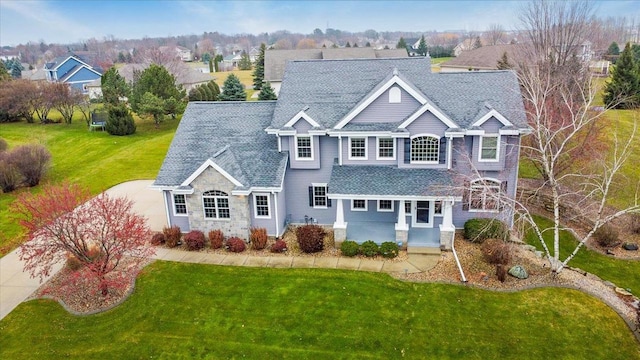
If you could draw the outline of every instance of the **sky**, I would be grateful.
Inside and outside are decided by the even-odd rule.
[[[312,33],[315,28],[325,29],[330,28],[354,32],[372,29],[379,31],[407,31],[456,30],[479,31],[485,30],[492,24],[500,24],[506,29],[514,29],[518,26],[517,13],[523,1],[393,1],[389,0],[331,1],[271,1],[239,0],[233,1],[193,0],[177,1],[140,1],[118,0],[105,1],[87,0],[38,1],[22,0],[0,0],[0,46],[13,46],[26,42],[71,43],[94,38],[99,40],[112,36],[119,39],[140,39],[144,37],[155,37],[199,34],[215,31],[229,35],[244,33],[256,34],[281,30],[306,34]],[[598,17],[625,16],[640,21],[640,1],[601,1],[594,1]]]

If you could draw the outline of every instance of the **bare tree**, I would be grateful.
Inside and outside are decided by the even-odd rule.
[[[61,114],[65,123],[71,124],[74,112],[76,108],[83,100],[83,95],[79,90],[72,88],[67,84],[61,83],[53,83],[54,90],[53,93],[54,96],[52,100],[54,104],[54,106]]]
[[[535,0],[526,3],[521,7],[520,20],[523,26],[522,30],[528,41],[532,46],[530,55],[534,61],[543,62],[551,60],[555,63],[563,65],[573,58],[580,45],[588,38],[589,22],[593,14],[593,4],[588,0],[568,1]]]
[[[489,45],[495,45],[500,44],[504,40],[505,36],[505,32],[503,27],[499,24],[491,24],[488,29],[484,34],[484,36]]]

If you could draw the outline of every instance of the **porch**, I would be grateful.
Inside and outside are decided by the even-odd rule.
[[[389,241],[396,242],[395,222],[360,221],[358,222],[348,222],[346,238],[360,243],[368,240],[372,240],[378,244]],[[411,227],[408,232],[408,238],[407,245],[410,247],[427,247],[440,248],[440,231],[436,228],[419,228]]]

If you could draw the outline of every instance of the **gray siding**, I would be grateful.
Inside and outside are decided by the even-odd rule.
[[[269,199],[269,210],[270,218],[268,219],[255,217],[255,210],[254,195],[252,194],[248,196],[249,200],[249,204],[251,221],[251,226],[254,227],[265,228],[269,236],[276,236],[276,225],[275,206],[274,197],[272,193],[265,193],[257,192],[255,193],[263,195],[268,195]]]
[[[413,121],[407,128],[411,135],[412,136],[419,134],[427,133],[436,135],[440,136],[444,136],[445,131],[449,128],[443,122],[430,112],[427,111]]]
[[[345,222],[364,222],[368,221],[393,223],[397,222],[397,209],[398,201],[394,201],[394,212],[381,212],[377,211],[377,200],[367,200],[368,211],[351,211],[351,200],[343,200]]]
[[[328,183],[330,179],[333,163],[338,155],[337,151],[338,147],[337,143],[338,139],[326,136],[322,136],[318,142],[322,150],[322,154],[319,168],[315,169],[297,169],[292,167],[287,170],[285,178],[285,189],[287,216],[291,216],[292,223],[299,223],[304,221],[304,216],[312,217],[317,220],[319,224],[332,224],[335,220],[335,204],[326,209],[315,209],[309,205],[308,196],[308,188],[313,183]]]
[[[395,122],[403,120],[415,111],[420,105],[420,103],[404,90],[400,87],[401,93],[401,103],[389,103],[389,89],[375,100],[359,114],[350,121],[350,123],[372,123]]]
[[[367,160],[349,160],[349,145],[350,141],[348,137],[342,137],[342,143],[343,165],[394,165],[397,163],[398,143],[398,139],[396,139],[396,160],[376,160],[377,150],[377,137],[373,136],[369,136],[367,139],[367,156],[368,154]],[[356,137],[362,137],[361,135]]]
[[[186,232],[190,231],[189,220],[189,216],[178,216],[174,215],[174,211],[173,196],[170,191],[163,191],[166,201],[169,219],[168,220],[168,224],[171,226],[179,226],[182,232]],[[185,195],[188,203],[189,195]],[[188,204],[187,206],[187,211],[189,211]]]
[[[313,160],[309,160],[299,161],[296,160],[296,139],[292,136],[288,136],[288,149],[283,147],[283,150],[288,150],[290,155],[289,156],[289,164],[292,169],[319,169],[321,162],[320,141],[319,140],[323,137],[316,136],[312,136]],[[323,152],[326,149],[322,148]]]
[[[492,117],[485,122],[480,126],[483,130],[484,129],[487,134],[497,134],[499,130],[499,129],[503,127],[503,124],[498,120],[494,117]]]

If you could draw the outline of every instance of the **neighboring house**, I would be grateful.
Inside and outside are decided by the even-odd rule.
[[[288,61],[278,101],[189,103],[153,186],[163,192],[168,224],[180,226],[181,231],[221,229],[225,235],[248,239],[250,227],[264,227],[271,236],[281,236],[289,224],[317,223],[332,228],[337,246],[346,239],[358,241],[395,241],[412,252],[426,247],[450,249],[455,229],[461,229],[468,219],[478,217],[497,217],[512,225],[514,215],[491,195],[516,195],[520,136],[529,131],[516,75],[509,71],[439,74],[430,72],[430,58],[414,58]]]
[[[85,86],[97,79],[100,79],[102,75],[102,69],[96,66],[92,66],[90,61],[86,58],[80,55],[74,54],[69,54],[55,59],[51,62],[45,64],[44,68],[47,80],[50,82],[57,82],[69,84],[71,87],[81,91],[86,94],[88,92]]]
[[[43,69],[34,69],[32,70],[23,70],[21,74],[21,78],[33,81],[47,81],[47,75],[45,70]]]
[[[252,47],[248,54],[251,62],[252,64],[256,62],[260,54],[260,49],[255,47]]]
[[[506,51],[507,59],[511,64],[516,65],[517,59],[522,59],[523,45],[513,44],[503,45],[483,46],[479,48],[462,52],[454,58],[444,63],[440,64],[440,72],[453,72],[476,71],[484,71],[497,70],[497,66],[498,62]]]
[[[454,47],[453,52],[454,57],[458,57],[463,51],[466,51],[473,50],[475,39],[473,39],[469,38],[459,43]]]
[[[407,52],[403,49],[386,49],[380,50],[369,47],[360,47],[358,48],[327,48],[311,49],[289,50],[269,50],[265,51],[264,81],[269,81],[277,94],[279,93],[285,68],[287,62],[292,60],[319,59],[346,59],[367,58],[371,59],[376,58],[397,58],[408,57]]]
[[[98,99],[102,98],[101,79],[101,78],[93,81],[89,83],[85,84],[85,88],[89,97],[89,99]]]
[[[161,52],[169,54],[175,54],[176,58],[184,62],[189,62],[193,61],[192,53],[190,49],[180,46],[161,46],[158,48]]]

